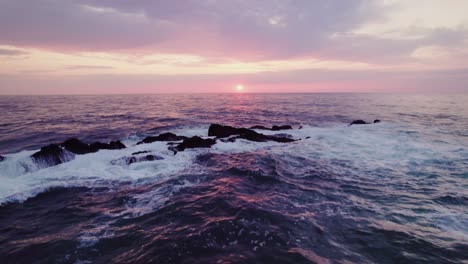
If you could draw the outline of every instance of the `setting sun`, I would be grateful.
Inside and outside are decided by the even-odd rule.
[[[244,86],[241,84],[237,84],[235,87],[238,92],[239,90],[239,92],[244,90]]]

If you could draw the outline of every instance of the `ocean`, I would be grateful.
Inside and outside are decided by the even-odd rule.
[[[4,158],[0,163],[0,263],[468,263],[468,95],[374,94],[239,94],[104,95],[74,96],[0,96],[0,155]],[[199,136],[206,139],[211,123],[238,127],[291,125],[293,129],[277,131],[254,129],[258,133],[293,138],[293,142],[260,142],[239,138],[235,140],[218,140],[209,148],[191,148],[176,152],[171,149],[171,142],[137,143],[146,137],[169,132],[186,137]],[[41,148],[52,143],[60,143],[75,137],[86,143],[120,140],[127,148],[102,150],[73,157],[58,165],[43,166],[30,157]],[[139,152],[150,153],[158,158],[130,163],[123,161]],[[350,121],[361,119],[372,124],[349,126]]]

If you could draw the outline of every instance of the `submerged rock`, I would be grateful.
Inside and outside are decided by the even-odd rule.
[[[137,145],[146,143],[150,143],[158,141],[177,141],[187,139],[187,137],[183,136],[177,136],[176,134],[170,133],[164,133],[157,136],[153,136],[147,137],[141,141],[137,143]]]
[[[352,121],[349,125],[356,125],[369,124],[365,122],[366,121],[360,120],[356,120]]]
[[[68,151],[75,154],[84,154],[93,153],[98,151],[102,149],[123,149],[127,147],[121,142],[119,141],[112,141],[109,143],[105,143],[97,142],[90,144],[89,145],[81,141],[76,138],[72,138],[72,139],[67,140],[60,145]]]
[[[35,161],[37,163],[41,166],[45,167],[50,166],[54,166],[74,159],[74,155],[68,151],[63,149],[59,145],[55,144],[50,144],[50,145],[43,147],[37,152],[31,155],[31,156]]]
[[[0,155],[0,162],[4,161],[5,159],[6,158]]]
[[[349,124],[350,126],[353,125],[361,125],[366,124],[370,124],[372,123],[368,123],[362,120],[355,120]],[[381,121],[379,119],[375,119],[373,122],[374,124],[376,123],[380,123]]]
[[[188,148],[209,148],[216,143],[216,139],[204,139],[200,137],[196,136],[189,138],[183,140],[183,142],[174,147],[170,147],[171,150],[175,152],[179,151],[183,151]]]
[[[111,164],[116,165],[129,165],[135,163],[147,161],[161,160],[165,159],[163,157],[151,154],[147,155],[134,156],[130,157],[125,157],[117,160],[111,161]]]
[[[139,152],[135,152],[130,155],[137,155],[146,153],[150,153],[150,151],[137,151]]]

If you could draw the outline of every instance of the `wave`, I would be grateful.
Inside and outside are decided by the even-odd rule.
[[[405,176],[417,172],[420,177],[430,177],[435,169],[443,173],[454,173],[453,169],[462,171],[468,168],[467,157],[467,149],[456,142],[431,142],[417,134],[403,132],[407,130],[403,125],[382,123],[366,126],[353,126],[317,127],[305,126],[301,129],[287,130],[288,134],[301,140],[286,144],[271,142],[254,142],[241,139],[235,142],[219,142],[210,149],[193,149],[175,154],[169,150],[165,142],[156,142],[149,144],[135,145],[143,138],[134,136],[122,140],[128,148],[119,150],[100,150],[99,152],[76,156],[73,160],[56,166],[45,168],[33,162],[29,156],[36,151],[27,151],[6,155],[6,159],[0,163],[0,178],[2,182],[0,189],[0,202],[21,201],[49,188],[60,186],[98,186],[110,182],[125,182],[158,181],[185,173],[202,173],[206,167],[196,162],[196,158],[207,153],[219,154],[250,153],[260,150],[279,157],[278,161],[287,167],[293,168],[291,174],[296,176],[305,175],[310,168],[309,164],[304,164],[300,161],[313,160],[321,166],[330,168],[337,174],[358,177],[370,174],[379,174],[380,180],[384,181],[388,178]],[[116,161],[130,157],[133,153],[145,151],[160,157],[156,160],[140,162],[128,165]],[[207,126],[174,129],[172,132],[189,137],[197,135],[206,136]],[[279,132],[261,130],[265,135],[273,135]],[[255,163],[250,167],[256,167]]]

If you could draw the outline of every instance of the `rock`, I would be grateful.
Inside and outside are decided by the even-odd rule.
[[[44,167],[57,165],[74,159],[74,154],[82,155],[99,151],[101,149],[121,149],[126,148],[122,142],[118,141],[111,141],[110,143],[106,143],[96,142],[89,145],[83,142],[76,138],[71,138],[60,144],[51,144],[47,146],[41,148],[41,150],[30,156],[41,166]]]
[[[248,129],[252,129],[267,130],[271,130],[271,128],[267,128],[267,127],[259,125],[255,125],[257,126],[253,126]]]
[[[121,149],[125,149],[126,147],[122,142],[118,141],[112,141],[109,143],[105,143],[97,142],[90,144],[90,150],[91,148],[92,152],[96,152],[102,149],[112,150]]]
[[[147,161],[162,160],[163,158],[159,156],[155,155],[144,155],[146,156],[136,157],[130,157],[127,161],[127,165],[128,165],[139,162]]]
[[[62,143],[61,146],[65,148],[68,151],[75,154],[84,154],[93,153],[98,151],[102,149],[123,149],[127,147],[121,142],[119,141],[111,141],[110,143],[106,143],[96,142],[89,145],[75,138],[72,138]]]
[[[352,121],[349,125],[358,125],[367,124],[365,121],[361,120],[356,120]]]
[[[284,143],[296,141],[294,139],[287,137],[278,136],[274,135],[266,135],[257,133],[255,134],[245,134],[237,136],[236,138],[240,138],[245,139],[250,141],[259,142],[265,142],[272,141]]]
[[[237,128],[229,126],[224,126],[217,124],[212,124],[209,129],[208,136],[215,136],[219,138],[223,138],[232,136],[237,135],[236,137],[230,138],[228,140],[224,140],[224,142],[234,142],[238,138],[246,139],[250,141],[261,142],[273,141],[278,142],[292,142],[296,140],[288,137],[273,135],[266,135],[258,133],[250,129],[242,128]]]
[[[224,126],[217,124],[211,124],[208,131],[208,136],[214,136],[219,138],[223,138],[228,137],[233,135],[250,134],[259,134],[254,131],[246,128],[237,128],[229,126]]]
[[[116,165],[129,165],[135,163],[147,161],[162,160],[165,158],[159,156],[150,154],[150,155],[135,156],[129,157],[125,157],[117,160],[111,161],[111,164]]]
[[[277,126],[275,125],[270,128],[264,126],[258,125],[248,128],[250,129],[267,130],[275,131],[284,130],[289,130],[293,129],[292,126],[288,125]]]
[[[137,155],[146,153],[150,153],[150,151],[137,151],[139,152],[135,152],[130,155]]]
[[[75,154],[85,154],[93,152],[88,144],[84,143],[76,138],[71,138],[62,143],[61,146],[67,150]]]
[[[150,143],[158,141],[177,141],[186,139],[188,137],[182,136],[178,136],[172,133],[164,133],[157,136],[153,136],[147,137],[141,141],[137,143],[137,145],[146,143]]]
[[[379,123],[382,122],[378,119],[377,119],[373,121],[374,125],[375,123]]]
[[[39,164],[39,165],[45,167],[57,165],[74,159],[74,155],[66,150],[62,149],[59,145],[55,144],[50,144],[50,145],[43,147],[37,152],[30,156]]]
[[[0,155],[0,162],[4,161],[5,159],[6,158]]]
[[[200,137],[196,136],[189,138],[183,140],[183,142],[174,147],[169,148],[175,152],[179,151],[183,151],[188,148],[209,148],[216,143],[216,139],[204,139]]]
[[[281,126],[273,126],[271,130],[273,131],[286,130],[291,130],[293,129],[292,126],[288,125],[283,125]]]

